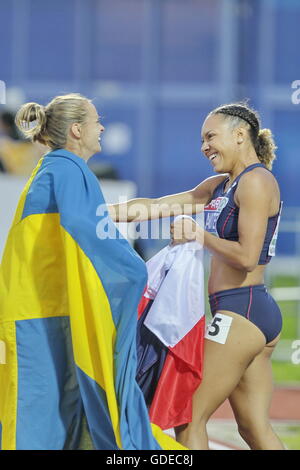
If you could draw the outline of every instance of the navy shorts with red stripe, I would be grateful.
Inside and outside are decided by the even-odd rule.
[[[219,310],[227,310],[241,315],[256,325],[262,332],[265,336],[267,344],[277,337],[281,331],[282,327],[282,316],[279,307],[271,295],[269,294],[265,285],[261,284],[220,291],[210,295],[209,299],[211,310],[213,317]]]

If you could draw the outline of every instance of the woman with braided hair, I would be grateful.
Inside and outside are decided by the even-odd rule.
[[[140,199],[114,206],[112,212],[116,211],[115,220],[122,221],[139,220],[139,217],[128,217],[129,210],[133,214],[134,203],[143,204],[148,211],[148,219],[163,216],[167,206],[171,207],[175,204],[183,210],[184,204],[203,204],[205,208],[205,230],[190,219],[182,219],[171,225],[172,243],[182,243],[198,239],[212,255],[210,275],[208,285],[209,297],[213,319],[206,331],[203,379],[193,398],[193,421],[176,429],[177,439],[189,449],[208,449],[207,422],[216,409],[228,398],[234,413],[240,434],[251,449],[284,449],[282,444],[271,427],[268,416],[272,393],[272,382],[271,355],[279,339],[282,326],[281,311],[264,286],[264,269],[274,254],[281,208],[279,187],[271,171],[276,149],[270,129],[261,129],[259,115],[246,104],[234,103],[216,108],[207,117],[202,128],[202,152],[211,163],[217,175],[207,179],[190,191],[155,199]]]

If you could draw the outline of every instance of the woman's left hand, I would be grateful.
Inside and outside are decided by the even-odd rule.
[[[204,231],[192,218],[188,217],[183,217],[176,220],[172,223],[170,227],[171,239],[172,245],[176,245],[179,244],[193,241],[197,241],[203,244]]]

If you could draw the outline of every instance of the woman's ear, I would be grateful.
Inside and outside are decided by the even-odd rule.
[[[70,130],[72,134],[72,136],[78,139],[81,137],[81,124],[77,123],[73,123],[70,128]]]
[[[238,144],[242,144],[244,142],[246,134],[245,131],[247,131],[243,128],[236,128],[235,130],[236,136],[236,140]]]

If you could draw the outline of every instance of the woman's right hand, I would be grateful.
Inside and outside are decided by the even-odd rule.
[[[203,244],[203,240],[204,232],[201,226],[194,220],[190,217],[186,217],[182,216],[184,217],[179,217],[171,224],[170,229],[172,245],[176,245],[193,241],[197,241]]]
[[[114,222],[117,222],[117,214],[116,209],[114,204],[107,204],[107,209],[111,218]]]

